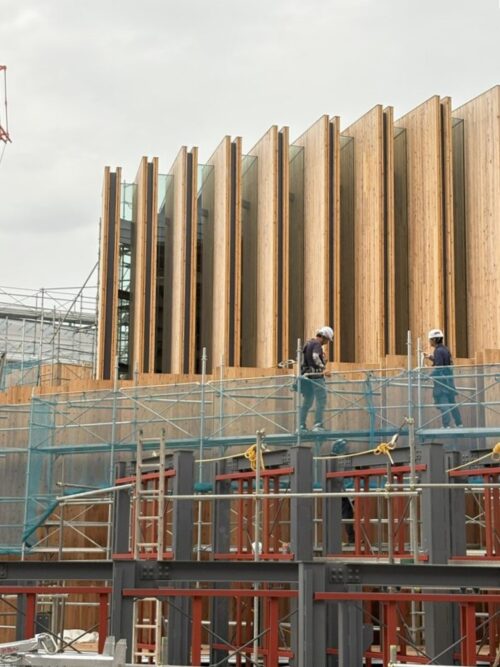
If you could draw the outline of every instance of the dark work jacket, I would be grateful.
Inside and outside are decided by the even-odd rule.
[[[435,381],[435,387],[445,391],[447,390],[456,393],[452,369],[453,361],[449,348],[443,344],[438,344],[430,358],[433,364],[433,369],[431,375]]]
[[[312,338],[304,345],[302,353],[302,360],[301,371],[302,375],[306,375],[310,378],[316,378],[323,377],[326,363],[326,358],[320,341],[316,338]],[[318,359],[314,359],[316,355]]]

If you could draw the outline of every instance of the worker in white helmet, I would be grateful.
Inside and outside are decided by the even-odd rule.
[[[452,370],[453,360],[449,349],[444,343],[444,333],[440,328],[430,329],[428,334],[428,338],[433,349],[430,354],[424,354],[425,358],[432,362],[434,369],[431,373],[434,382],[433,389],[433,398],[435,403],[441,414],[442,424],[445,429],[450,427],[452,417],[457,427],[462,427],[463,425],[459,409],[455,404],[456,391]]]
[[[325,382],[325,376],[331,374],[326,370],[327,360],[323,348],[333,341],[334,330],[329,326],[324,326],[316,330],[316,335],[305,344],[302,351],[301,377],[300,388],[303,398],[300,413],[300,430],[307,430],[307,419],[308,413],[315,400],[315,421],[312,430],[318,432],[324,431],[323,418],[327,396]]]

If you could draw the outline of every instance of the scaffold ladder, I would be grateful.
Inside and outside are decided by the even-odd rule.
[[[164,554],[164,538],[165,528],[164,523],[165,501],[165,440],[163,431],[159,441],[159,453],[150,454],[149,460],[145,457],[144,440],[141,432],[137,444],[136,469],[136,484],[134,500],[134,556],[136,560],[143,558],[155,558],[162,561]]]
[[[132,656],[134,663],[149,664],[161,664],[162,626],[163,617],[162,612],[162,604],[161,600],[154,598],[146,598],[134,600],[133,611],[133,625]]]

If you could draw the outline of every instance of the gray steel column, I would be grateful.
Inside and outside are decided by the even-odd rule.
[[[167,665],[188,665],[190,660],[191,644],[191,607],[189,599],[185,597],[168,597],[168,616],[167,633]],[[187,584],[175,582],[176,588],[186,588]]]
[[[191,638],[191,604],[188,597],[168,598],[167,652],[168,664],[189,664]],[[172,548],[175,560],[193,560],[193,525],[194,517],[192,500],[176,500],[173,505],[172,538]],[[176,474],[173,480],[172,491],[174,495],[193,494],[194,490],[194,459],[192,451],[176,451],[173,455],[173,464]],[[178,587],[185,587],[184,583],[175,582]]]
[[[363,623],[363,612],[362,601],[347,601],[339,603],[338,618],[338,644],[339,652],[338,663],[339,667],[353,667],[363,665],[363,655],[368,639]],[[349,585],[346,591],[353,592],[357,592],[361,591],[361,586]]]
[[[291,550],[297,561],[308,561],[313,559],[314,534],[313,517],[313,498],[296,498],[290,498],[290,522]],[[291,493],[311,493],[313,489],[312,450],[310,446],[300,445],[290,449],[290,460],[295,472],[291,477]]]
[[[113,569],[113,582],[111,598],[111,607],[110,634],[117,639],[127,639],[127,661],[132,661],[131,651],[132,647],[133,625],[133,598],[129,597],[123,597],[122,592],[124,588],[135,588],[135,572],[136,564],[132,561],[115,561]]]
[[[449,512],[450,540],[450,556],[466,556],[466,514],[465,491],[463,488],[447,489],[449,496]],[[461,453],[457,452],[448,452],[445,458],[446,468],[449,469],[458,466],[463,462]],[[450,477],[448,481],[452,483],[455,478],[457,482],[464,482],[463,478],[456,478]]]
[[[323,532],[323,555],[338,554],[342,552],[342,500],[340,497],[330,498],[326,497],[323,501],[323,523],[324,527]],[[342,478],[334,478],[332,479],[326,479],[325,492],[342,492],[344,487]],[[339,463],[335,460],[326,460],[326,472],[336,472],[339,468]]]
[[[323,601],[314,601],[314,593],[326,590],[326,571],[323,563],[299,563],[299,570],[298,608],[292,624],[292,647],[294,652],[293,667],[326,667],[326,613],[327,603]]]
[[[228,655],[227,651],[213,648],[211,644],[229,642],[229,599],[214,597],[210,603],[211,623],[211,629],[213,633],[210,637],[209,642],[211,646],[210,653],[210,662],[216,664],[223,660]],[[230,547],[230,500],[215,500],[213,504],[213,518],[212,522],[213,538],[213,553],[229,553]],[[216,480],[214,492],[218,494],[230,494],[231,482],[226,480]],[[218,461],[216,471],[216,476],[226,473],[226,461]],[[228,586],[217,582],[214,586],[222,588]]]
[[[434,564],[447,564],[450,554],[450,533],[449,518],[450,514],[449,493],[446,488],[423,488],[421,498],[421,549],[428,557],[428,562]],[[420,450],[422,463],[426,464],[426,469],[421,475],[421,483],[447,483],[447,477],[445,467],[445,453],[442,444],[430,443],[422,446]]]
[[[173,506],[172,535],[172,548],[174,556],[176,560],[191,560],[193,552],[193,537],[192,533],[193,525],[193,500],[175,500]],[[182,451],[180,450],[173,453],[173,466],[176,472],[173,478],[172,491],[173,495],[192,495],[194,491],[194,460],[192,451]]]
[[[422,536],[421,541],[422,549],[428,556],[428,562],[432,564],[446,564],[450,556],[451,537],[450,526],[450,491],[445,488],[423,488],[421,502]],[[451,603],[424,603],[425,650],[428,656],[433,657],[444,652],[439,661],[433,664],[450,664],[453,659],[453,650],[448,648],[453,642],[456,637],[455,624],[456,617]],[[447,483],[447,478],[445,462],[447,457],[442,444],[431,443],[423,445],[421,449],[422,463],[426,464],[426,471],[421,474],[422,483]]]

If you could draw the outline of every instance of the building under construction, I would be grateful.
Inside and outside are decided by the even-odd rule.
[[[4,643],[33,637],[38,631],[52,636],[63,664],[246,665],[310,667],[373,665],[498,665],[500,660],[500,269],[500,87],[494,88],[455,110],[450,99],[434,97],[396,121],[391,107],[377,106],[345,130],[338,117],[324,116],[297,140],[290,141],[288,128],[272,127],[247,155],[239,138],[225,137],[207,163],[200,166],[196,149],[182,148],[168,173],[161,174],[157,158],[141,160],[135,183],[123,183],[120,169],[104,171],[97,319],[73,295],[50,316],[46,305],[33,314],[38,372],[26,375],[30,326],[17,318],[15,338],[25,343],[15,360],[12,305],[4,306],[2,331],[8,331],[0,408],[2,488],[0,616]],[[323,433],[300,430],[302,341],[326,323],[334,326]],[[423,362],[429,328],[441,327],[455,356],[454,379],[463,427],[442,428],[452,404],[439,411],[433,400],[434,379]],[[57,339],[79,329],[64,360]],[[112,658],[104,640],[111,636],[127,645]],[[18,664],[60,664],[35,662],[27,655],[18,655]]]

